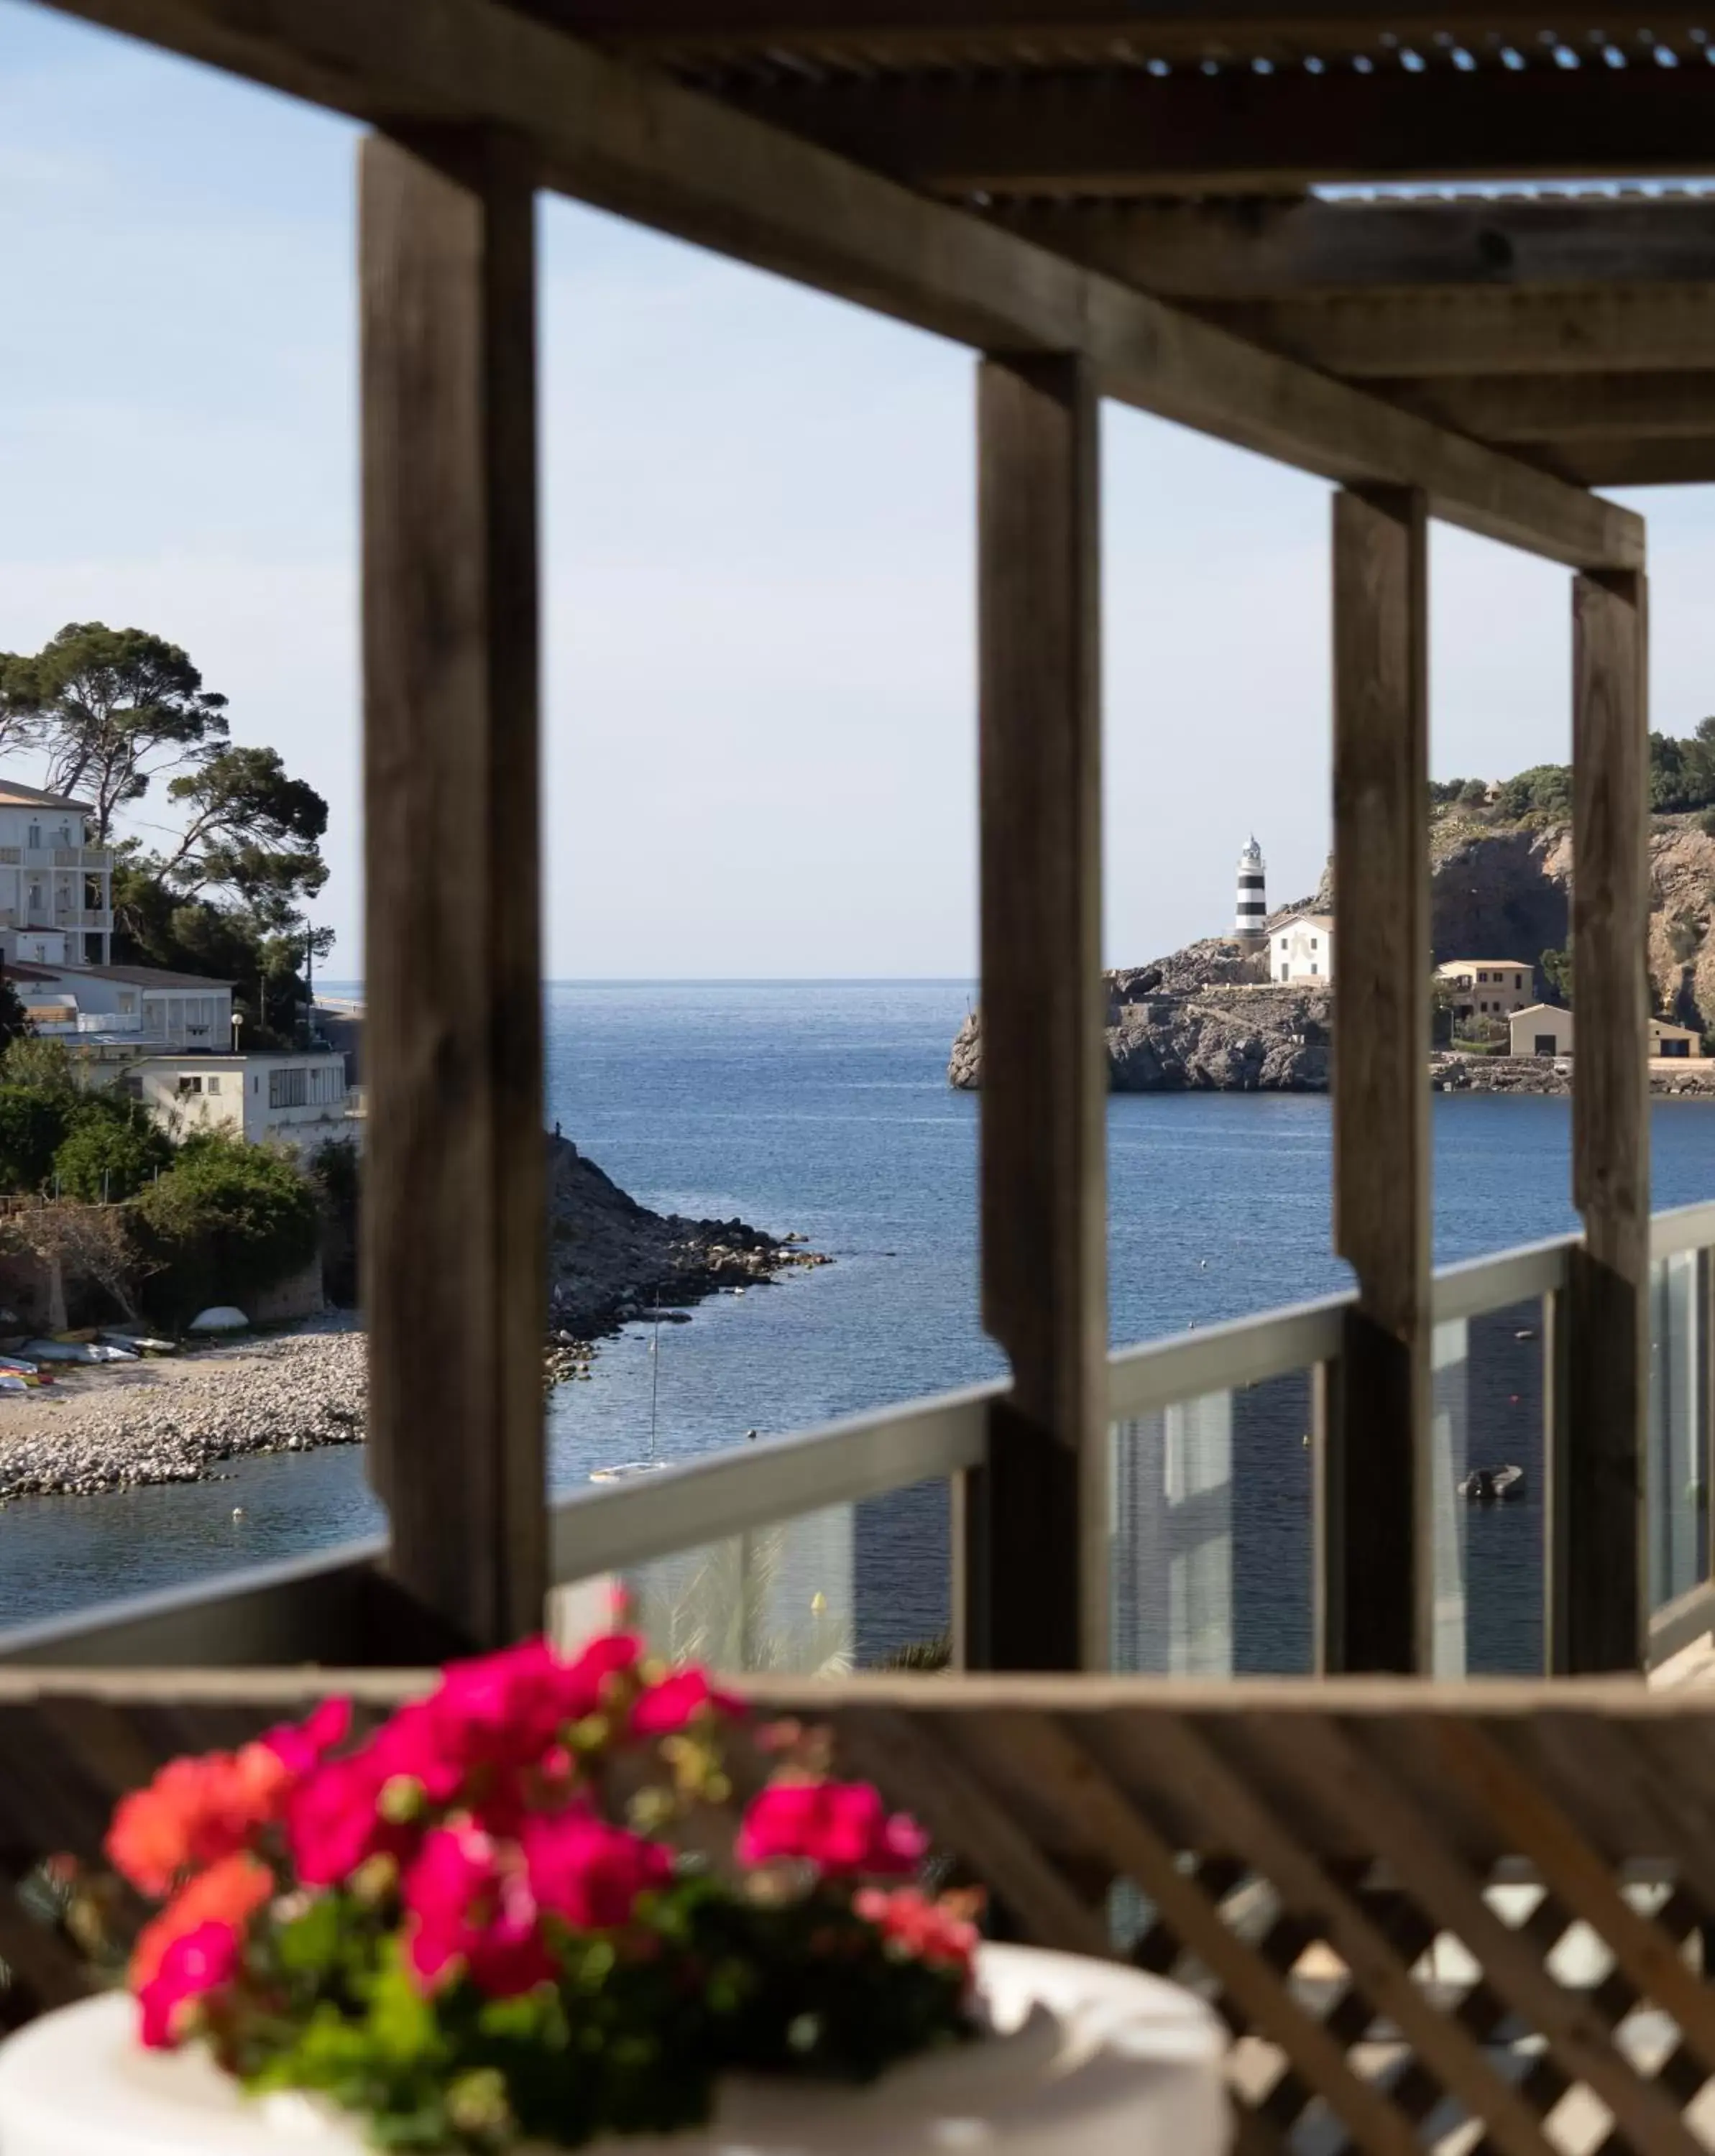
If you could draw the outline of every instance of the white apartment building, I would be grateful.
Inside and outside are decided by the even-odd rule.
[[[0,958],[75,968],[106,963],[111,954],[111,850],[86,844],[87,823],[93,812],[85,805],[8,780],[0,780]]]
[[[1305,914],[1295,916],[1271,932],[1269,937],[1270,978],[1277,983],[1315,982],[1320,985],[1330,985],[1332,978],[1334,921],[1330,916]]]
[[[129,1066],[123,1083],[145,1101],[158,1122],[180,1139],[202,1130],[219,1130],[253,1143],[273,1140],[296,1147],[312,1147],[327,1138],[353,1140],[357,1128],[351,1111],[343,1055],[336,1052],[259,1051],[244,1055],[144,1055]]]

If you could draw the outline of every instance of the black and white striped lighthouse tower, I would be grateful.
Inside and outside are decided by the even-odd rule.
[[[1261,850],[1253,834],[1238,860],[1235,937],[1247,952],[1262,949],[1266,941],[1265,924],[1267,913],[1265,884],[1265,864]]]

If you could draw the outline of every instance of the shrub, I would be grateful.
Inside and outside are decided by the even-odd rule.
[[[1534,815],[1557,819],[1569,819],[1571,812],[1571,767],[1568,765],[1541,765],[1529,768],[1503,783],[1497,791],[1496,806],[1502,817],[1515,820]]]
[[[1715,836],[1715,807],[1701,811],[1697,819],[1698,829],[1707,835]]]
[[[30,1036],[9,1040],[0,1060],[0,1082],[7,1086],[27,1086],[69,1100],[79,1093],[70,1054],[62,1040]]]
[[[317,1250],[321,1215],[315,1188],[290,1157],[265,1147],[253,1147],[219,1134],[199,1134],[183,1144],[172,1168],[143,1189],[132,1205],[135,1237],[144,1256],[161,1267],[149,1287],[149,1301],[167,1322],[181,1322],[213,1301],[238,1302],[275,1284],[310,1261]]]
[[[172,1161],[171,1144],[140,1108],[127,1115],[103,1111],[76,1113],[71,1129],[54,1152],[53,1164],[61,1194],[90,1203],[120,1202],[134,1195]]]
[[[0,1184],[8,1193],[28,1194],[42,1188],[52,1178],[56,1154],[69,1131],[74,1104],[73,1096],[44,1091],[31,1086],[11,1082],[0,1084]]]

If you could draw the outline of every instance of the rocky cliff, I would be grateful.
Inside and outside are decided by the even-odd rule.
[[[1320,1090],[1327,1086],[1332,997],[1327,991],[1268,985],[1262,961],[1241,957],[1235,943],[1218,938],[1201,941],[1146,967],[1109,973],[1107,1040],[1112,1090]],[[1437,811],[1431,829],[1431,937],[1435,963],[1461,958],[1516,959],[1534,964],[1569,942],[1572,853],[1570,829],[1561,820],[1503,819],[1490,808],[1459,802]],[[1715,838],[1694,814],[1653,817],[1649,961],[1655,1009],[1685,1026],[1715,1029]],[[970,1089],[980,1085],[980,1018],[973,1014],[953,1043],[947,1075],[952,1086]],[[1312,897],[1271,916],[1271,927],[1302,911],[1332,911],[1332,870]],[[1538,972],[1538,994],[1548,986]]]

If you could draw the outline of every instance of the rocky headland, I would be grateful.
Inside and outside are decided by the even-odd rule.
[[[1123,1092],[1209,1090],[1313,1091],[1327,1089],[1331,1000],[1327,991],[1225,980],[1177,990],[1163,985],[1166,967],[1181,965],[1191,954],[1185,952],[1136,973],[1110,975],[1107,1034],[1110,1090]],[[973,1091],[981,1085],[981,1019],[968,1017],[952,1047],[947,1075],[952,1086]]]
[[[552,1135],[547,1140],[550,1239],[549,1321],[557,1332],[590,1340],[655,1308],[677,1309],[719,1291],[768,1285],[783,1272],[827,1264],[794,1233],[778,1238],[735,1218],[723,1221],[660,1214],[639,1204],[568,1139]]]
[[[1112,1091],[1324,1091],[1328,1084],[1334,998],[1331,989],[1269,983],[1265,960],[1244,955],[1231,940],[1211,937],[1147,965],[1107,974],[1109,1086]],[[1467,957],[1515,958],[1538,967],[1537,994],[1552,996],[1538,961],[1569,943],[1572,860],[1571,832],[1564,817],[1507,815],[1486,803],[1457,800],[1438,807],[1431,829],[1431,938],[1435,963]],[[1649,962],[1655,1007],[1677,1024],[1701,1029],[1715,1027],[1715,836],[1699,814],[1660,814],[1651,818]],[[1449,1054],[1434,1059],[1430,1080],[1440,1091],[1553,1093],[1570,1091],[1569,1070],[1545,1060]],[[981,1082],[981,1014],[971,1014],[952,1046],[947,1075],[952,1086],[975,1090]],[[1715,1097],[1715,1065],[1651,1074],[1656,1092]],[[1312,896],[1270,915],[1271,928],[1303,911],[1332,911],[1332,869]]]
[[[208,1479],[230,1460],[251,1453],[303,1450],[362,1440],[367,1404],[367,1340],[354,1313],[337,1312],[287,1331],[124,1364],[61,1368],[51,1389],[0,1397],[0,1502],[36,1495],[88,1495],[116,1488]],[[550,1230],[550,1311],[543,1368],[548,1384],[587,1375],[596,1341],[657,1306],[683,1322],[688,1306],[718,1291],[766,1286],[783,1272],[829,1263],[793,1235],[778,1238],[736,1219],[718,1222],[659,1214],[637,1203],[565,1137],[547,1138]]]

